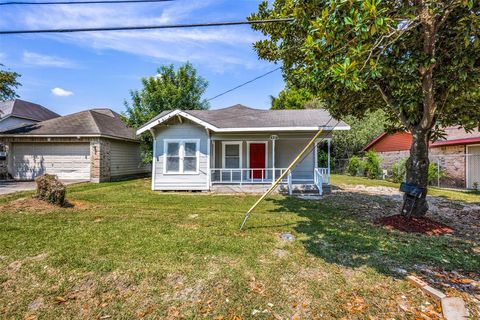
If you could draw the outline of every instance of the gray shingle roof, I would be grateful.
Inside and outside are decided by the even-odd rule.
[[[85,136],[105,136],[122,139],[135,140],[135,130],[126,126],[121,119],[119,114],[109,109],[91,109],[41,122],[1,132],[0,135],[31,136],[29,135],[48,136],[64,135]]]
[[[323,126],[334,127],[344,127],[348,125],[342,121],[339,121],[332,118],[328,111],[321,109],[283,110],[270,110],[254,109],[238,104],[233,106],[221,109],[213,110],[183,110],[187,113],[218,128],[243,128],[296,127],[319,127]],[[168,114],[173,111],[164,111],[144,125],[144,127]]]
[[[61,116],[56,113],[38,104],[33,103],[18,99],[13,100],[0,102],[0,119],[9,116],[14,116],[19,118],[32,120],[37,121],[43,121],[55,118]]]

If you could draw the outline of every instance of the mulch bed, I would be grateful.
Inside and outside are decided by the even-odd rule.
[[[377,223],[386,226],[387,228],[399,230],[404,232],[413,233],[420,233],[430,235],[452,234],[454,231],[452,228],[444,224],[437,222],[425,217],[409,217],[402,215],[399,214],[395,215],[384,217],[377,220]]]

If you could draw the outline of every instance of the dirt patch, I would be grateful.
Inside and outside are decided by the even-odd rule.
[[[403,197],[399,190],[394,188],[379,186],[348,185],[342,184],[334,188],[331,195],[325,196],[324,201],[334,208],[344,211],[351,211],[355,217],[372,222],[378,221],[379,219],[399,213],[402,205]],[[428,196],[427,199],[429,207],[426,217],[432,220],[448,226],[454,230],[453,235],[466,239],[470,239],[476,241],[480,241],[480,206],[476,204],[455,201],[434,196]],[[353,212],[350,208],[357,208]]]
[[[19,213],[25,211],[44,212],[48,212],[60,209],[61,208],[66,209],[85,210],[94,207],[90,204],[86,203],[76,200],[70,200],[62,207],[57,206],[33,197],[31,198],[20,198],[10,202],[10,203],[0,206],[0,211],[7,210],[17,212]]]
[[[420,233],[430,235],[452,234],[454,230],[448,226],[425,217],[409,217],[402,215],[398,214],[381,218],[376,221],[379,224],[386,226],[386,227],[409,233]]]

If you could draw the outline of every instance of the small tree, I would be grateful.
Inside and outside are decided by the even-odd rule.
[[[352,156],[349,160],[347,168],[347,172],[352,176],[356,176],[363,175],[364,173],[365,168],[365,164],[363,160],[357,156]]]
[[[370,150],[372,151],[368,151],[365,155],[365,173],[368,178],[372,179],[376,179],[380,176],[381,172],[381,168],[380,167],[381,161],[380,157],[377,152]]]
[[[404,181],[406,173],[406,159],[401,159],[400,161],[393,164],[390,170],[392,175],[392,177],[391,178],[393,182],[399,183]]]
[[[21,84],[16,79],[21,76],[15,72],[3,70],[0,69],[0,97],[0,101],[4,101],[13,99],[17,97],[15,90]],[[0,63],[0,68],[4,65]],[[2,116],[0,113],[0,117]]]
[[[130,92],[131,98],[131,103],[125,101],[126,110],[124,114],[126,123],[134,128],[138,128],[163,111],[179,109],[186,110],[190,110],[197,109],[201,110],[208,109],[209,105],[207,101],[202,97],[206,90],[208,83],[203,77],[197,75],[197,71],[190,63],[186,63],[175,70],[174,65],[162,66],[157,69],[157,75],[149,77],[142,78],[143,89],[139,90],[133,90]],[[146,133],[141,136],[143,153],[145,162],[152,162],[152,152],[153,140],[150,133]]]
[[[436,185],[439,179],[440,179],[444,176],[444,172],[440,169],[438,165],[434,163],[430,163],[428,169],[428,184],[431,185]]]

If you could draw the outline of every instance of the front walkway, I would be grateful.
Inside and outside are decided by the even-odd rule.
[[[23,181],[7,180],[9,181],[4,180],[0,180],[0,195],[12,194],[13,193],[23,191],[31,191],[36,189],[36,185],[35,181]],[[84,182],[88,182],[90,181],[82,180],[63,180],[62,182],[67,185]]]

